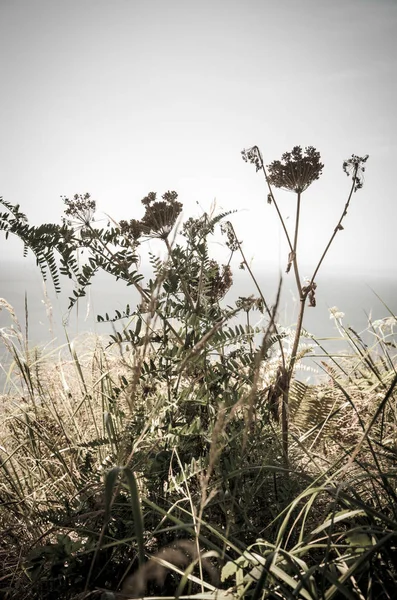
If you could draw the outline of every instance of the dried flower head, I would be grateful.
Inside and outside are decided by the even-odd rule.
[[[245,149],[241,152],[243,160],[250,163],[255,165],[257,172],[263,168],[263,159],[258,146],[254,146],[250,148]]]
[[[308,282],[307,285],[302,287],[302,293],[304,296],[309,298],[309,307],[316,307],[316,296],[315,296],[317,285],[313,280],[312,282]]]
[[[83,195],[79,194],[75,194],[72,199],[62,196],[61,197],[67,207],[64,212],[67,217],[72,217],[72,219],[64,218],[63,221],[65,225],[73,226],[75,230],[82,229],[89,226],[94,220],[94,215],[96,208],[96,203],[93,199],[92,201],[89,192]]]
[[[365,164],[370,155],[365,155],[364,157],[360,157],[356,155],[352,154],[351,158],[344,161],[343,164],[343,169],[347,176],[352,175],[354,183],[354,190],[355,192],[363,187],[364,180]]]
[[[194,218],[190,217],[183,225],[181,229],[181,234],[192,242],[196,243],[197,241],[202,239],[206,237],[209,233],[213,233],[215,227],[208,222],[208,216],[205,212],[200,218]]]
[[[178,194],[174,191],[167,191],[162,197],[162,201],[156,201],[156,193],[152,192],[142,200],[142,204],[146,207],[145,214],[141,222],[142,232],[146,235],[155,238],[166,239],[174,226],[178,217],[182,210],[182,204],[177,200]]]
[[[213,303],[222,299],[226,294],[232,285],[233,281],[232,271],[229,265],[224,265],[220,266],[214,259],[209,262],[209,267],[207,275],[208,279],[208,286],[206,292],[210,301]]]
[[[121,220],[119,223],[121,234],[127,237],[132,239],[133,243],[136,244],[141,236],[143,232],[142,231],[142,227],[141,222],[135,219],[131,219],[128,223],[126,220]]]
[[[226,245],[232,252],[234,252],[238,250],[239,246],[237,239],[235,235],[233,227],[231,222],[227,221],[221,225],[221,230],[222,234],[226,235],[227,238]]]
[[[273,161],[268,167],[268,182],[276,187],[300,193],[306,190],[315,180],[319,179],[324,166],[321,162],[321,157],[319,152],[312,146],[306,147],[303,154],[301,146],[295,146],[291,152],[287,152],[282,155],[281,160]]]
[[[264,306],[262,298],[256,298],[252,295],[248,297],[240,296],[236,301],[236,307],[248,312],[256,309],[263,313]]]

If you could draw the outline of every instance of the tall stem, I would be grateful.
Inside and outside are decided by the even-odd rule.
[[[270,184],[268,178],[266,170],[262,160],[261,161],[261,166],[268,188],[270,196],[275,207],[286,237],[287,242],[289,246],[292,256],[296,257],[296,249],[297,243],[299,222],[300,206],[300,200],[301,192],[298,193],[298,202],[295,229],[294,244],[292,244],[289,234],[275,198]],[[302,290],[297,261],[293,257],[293,264],[295,276],[298,291],[300,298],[302,295]],[[257,148],[259,154],[261,157],[260,153],[259,148]]]
[[[271,197],[275,207],[281,223],[291,252],[293,251],[293,246],[289,235],[283,218],[279,209],[272,190],[271,186],[269,182],[264,164],[263,165],[263,161],[261,165],[264,175],[269,191]]]
[[[281,422],[282,430],[282,440],[283,458],[285,467],[288,468],[289,460],[288,456],[289,450],[289,397],[290,387],[295,365],[301,333],[305,308],[306,305],[307,293],[302,295],[300,301],[300,307],[291,355],[290,361],[281,386],[282,392]]]
[[[295,276],[296,282],[297,287],[300,298],[302,298],[302,287],[299,273],[297,257],[297,250],[298,236],[299,226],[300,210],[301,196],[301,192],[297,192],[297,208],[295,226],[294,240],[293,251],[293,256],[292,258]]]
[[[354,173],[352,179],[352,184],[350,192],[348,198],[341,216],[336,227],[335,228],[327,245],[319,261],[311,279],[310,284],[313,283],[321,265],[335,237],[338,231],[344,229],[340,226],[343,220],[347,213],[356,182],[356,178],[358,169],[358,165],[356,165]]]
[[[233,226],[234,225],[230,224],[232,231],[245,266],[247,269],[251,277],[260,296],[266,311],[270,319],[272,319],[272,325],[277,336],[283,365],[285,368],[285,359],[284,350],[282,344],[277,327],[274,321],[274,316],[267,303],[259,285],[247,261]]]
[[[288,455],[289,411],[289,391],[295,365],[301,333],[307,297],[320,267],[338,231],[342,229],[341,224],[347,212],[355,186],[358,167],[357,165],[352,180],[352,186],[348,198],[341,216],[327,245],[320,259],[309,284],[304,291],[300,287],[300,307],[293,345],[285,383],[282,388],[283,392],[282,417],[282,435],[283,455],[285,464],[288,465]],[[298,235],[300,204],[300,193],[298,193],[297,211],[293,251],[294,253],[293,262],[297,269],[297,259],[296,254]]]
[[[288,383],[290,382],[292,377],[295,364],[301,333],[306,302],[307,297],[305,294],[300,301],[300,308],[295,333],[293,345],[291,353],[291,356],[288,368]]]
[[[300,208],[301,196],[301,192],[297,192],[297,209],[295,227],[294,242],[293,249],[296,255],[297,249],[298,234],[299,226]]]

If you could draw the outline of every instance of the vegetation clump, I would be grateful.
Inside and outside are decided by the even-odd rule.
[[[251,599],[394,598],[397,580],[396,423],[395,411],[396,359],[393,315],[387,323],[369,323],[373,344],[343,325],[344,315],[334,306],[331,315],[351,352],[349,357],[330,356],[322,365],[327,378],[315,385],[295,379],[296,368],[322,344],[303,330],[305,304],[315,307],[316,276],[347,212],[353,192],[362,187],[365,158],[354,156],[342,165],[353,181],[340,218],[308,282],[299,277],[298,246],[301,195],[322,173],[321,155],[310,145],[304,152],[298,145],[265,168],[258,146],[243,151],[243,158],[265,174],[269,202],[275,206],[285,232],[288,251],[287,271],[293,270],[301,305],[296,328],[280,327],[277,317],[280,289],[269,302],[261,290],[228,213],[200,215],[176,226],[183,210],[175,191],[167,191],[159,202],[152,191],[142,200],[144,216],[98,227],[95,201],[87,194],[66,198],[64,222],[31,227],[19,207],[1,200],[0,231],[20,237],[26,251],[33,251],[44,278],[51,276],[58,294],[63,276],[76,283],[70,302],[71,311],[101,270],[135,288],[140,298],[135,307],[97,316],[99,322],[114,323],[114,334],[78,349],[77,341],[67,343],[69,356],[53,360],[31,346],[10,304],[0,299],[0,308],[8,313],[11,327],[0,330],[3,345],[14,360],[1,397],[3,410],[0,426],[0,525],[3,532],[0,553],[0,596],[6,599],[81,600],[85,598],[119,599],[143,596]],[[298,195],[294,235],[290,237],[272,188],[288,189]],[[236,260],[251,279],[257,293],[228,304],[228,293],[233,287],[232,265]],[[166,259],[148,252],[151,275],[143,274],[140,265],[146,239],[157,238],[166,250]],[[210,255],[211,238],[223,234],[228,257],[223,265]],[[263,325],[253,326],[254,311],[259,311]]]

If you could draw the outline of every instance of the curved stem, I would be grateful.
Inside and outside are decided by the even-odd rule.
[[[292,350],[285,383],[283,387],[282,422],[282,435],[283,455],[285,464],[288,465],[288,450],[289,416],[288,412],[289,406],[289,391],[295,365],[301,333],[307,297],[320,267],[337,233],[341,228],[341,224],[347,212],[355,186],[357,170],[357,166],[353,175],[352,186],[348,198],[341,216],[315,270],[310,282],[306,287],[304,292],[300,289],[300,302],[301,302]],[[300,203],[300,194],[298,194],[297,212],[293,253],[294,251],[294,268],[296,263],[296,253],[298,234]]]
[[[245,266],[247,269],[250,275],[259,294],[269,318],[273,320],[273,324],[274,330],[277,336],[283,365],[285,368],[285,358],[284,351],[278,330],[278,329],[274,321],[274,316],[267,303],[259,285],[247,261],[233,226],[231,222],[230,226],[237,244]]]
[[[293,251],[293,246],[289,235],[283,218],[279,209],[276,201],[270,184],[268,178],[265,167],[262,160],[261,166],[269,191],[271,197],[275,207],[281,223],[291,252]],[[259,149],[258,147],[258,151],[259,153]]]
[[[343,220],[347,213],[347,212],[355,186],[358,167],[358,164],[355,168],[354,173],[352,177],[352,186],[348,198],[341,216],[322,255],[310,281],[310,285],[313,283],[323,261],[336,235],[338,231],[342,229],[341,224]]]

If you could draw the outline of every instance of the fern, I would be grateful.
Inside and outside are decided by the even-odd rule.
[[[327,422],[335,408],[335,396],[327,391],[320,392],[316,386],[307,385],[295,379],[290,390],[290,417],[295,426],[299,428],[303,433],[313,429],[317,430]],[[322,431],[325,433],[326,429]]]

